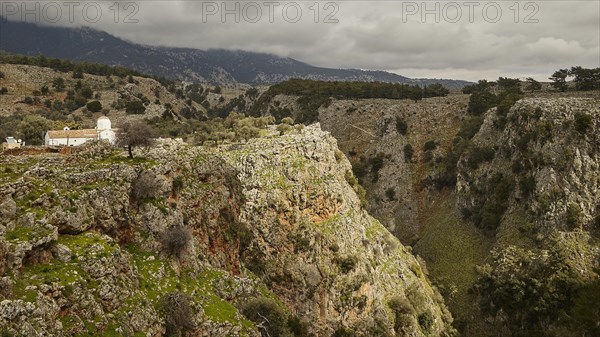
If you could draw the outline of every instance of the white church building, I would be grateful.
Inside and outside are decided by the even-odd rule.
[[[116,142],[116,136],[115,129],[111,128],[111,120],[104,115],[97,120],[96,128],[94,129],[70,130],[67,126],[62,130],[55,130],[47,131],[45,137],[45,146],[78,146],[88,141],[97,140],[108,140],[113,146]]]

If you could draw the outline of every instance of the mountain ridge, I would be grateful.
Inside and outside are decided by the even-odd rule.
[[[141,72],[173,79],[204,82],[216,85],[234,85],[238,84],[261,85],[268,85],[294,78],[333,81],[374,81],[423,85],[439,83],[449,88],[460,88],[470,83],[466,81],[441,79],[412,79],[401,75],[379,70],[341,69],[319,67],[287,57],[282,57],[272,54],[238,50],[178,48],[162,46],[151,46],[138,44],[122,39],[100,30],[85,26],[77,28],[43,26],[30,23],[11,21],[1,18],[0,23],[0,50],[27,55],[42,55],[78,61],[94,62],[131,68]]]

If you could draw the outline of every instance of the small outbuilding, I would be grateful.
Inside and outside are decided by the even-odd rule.
[[[23,143],[19,138],[18,140],[13,137],[7,137],[5,141],[5,142],[2,143],[2,151],[10,149],[19,148],[24,145],[24,141]]]

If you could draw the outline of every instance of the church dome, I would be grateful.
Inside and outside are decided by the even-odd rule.
[[[97,123],[97,127],[95,127],[99,130],[107,130],[111,129],[111,122],[109,118],[105,116],[101,116],[103,117],[98,118]]]

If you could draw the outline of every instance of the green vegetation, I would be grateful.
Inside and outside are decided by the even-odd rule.
[[[272,86],[266,92],[262,94],[250,110],[251,115],[258,116],[267,111],[275,116],[277,120],[289,116],[290,111],[276,110],[269,110],[269,105],[273,98],[280,94],[299,96],[297,102],[300,107],[300,112],[296,122],[305,123],[311,123],[318,119],[317,111],[320,106],[329,104],[330,97],[341,99],[385,98],[392,99],[411,99],[417,101],[425,97],[447,96],[448,91],[439,84],[435,84],[421,88],[417,86],[376,82],[332,82],[292,79]]]
[[[131,197],[136,201],[140,203],[146,202],[159,197],[160,187],[161,189],[161,184],[156,175],[151,171],[147,170],[139,173],[131,185]]]
[[[396,192],[394,188],[392,187],[386,189],[385,194],[388,200],[395,200],[396,198]]]
[[[337,257],[335,258],[333,262],[339,267],[342,272],[342,273],[346,274],[352,271],[355,267],[358,262],[358,258],[356,256],[350,255],[349,256]]]
[[[403,149],[404,153],[404,157],[406,162],[409,163],[411,162],[414,154],[414,150],[411,144],[406,144]]]
[[[102,110],[102,104],[98,101],[92,101],[88,103],[87,102],[86,108],[91,112],[98,112]]]
[[[398,133],[402,135],[406,135],[408,130],[408,126],[404,119],[401,117],[396,117],[395,121],[396,123],[396,129]]]
[[[488,251],[488,239],[483,235],[471,224],[464,222],[454,210],[455,198],[449,191],[443,191],[423,210],[423,214],[427,214],[427,225],[421,234],[421,238],[414,247],[414,252],[426,260],[430,276],[443,295],[457,322],[469,320],[473,311],[472,304],[473,300],[468,291],[477,279],[476,266],[484,262]],[[460,272],[457,272],[456,265],[460,265]]]
[[[365,208],[368,206],[368,202],[366,198],[366,192],[364,188],[360,185],[358,180],[354,175],[352,171],[346,171],[345,174],[345,179],[348,183],[353,189],[359,198],[362,207]]]
[[[471,196],[476,205],[462,210],[465,218],[472,219],[475,225],[482,230],[495,231],[499,225],[506,210],[507,210],[510,197],[514,188],[514,179],[510,176],[505,176],[501,173],[497,173],[489,179],[478,186],[473,186],[473,190]]]
[[[222,143],[226,141],[232,142],[237,141],[247,141],[253,138],[257,138],[261,136],[261,132],[266,129],[267,125],[272,125],[275,121],[274,117],[270,116],[260,117],[246,117],[244,114],[232,112],[224,119],[218,118],[214,118],[207,121],[198,123],[195,136],[195,140],[197,144],[203,145],[209,142],[213,144]],[[288,128],[282,131],[287,132],[291,130],[291,125],[285,124]]]
[[[527,86],[526,86],[525,90],[532,92],[537,91],[542,89],[542,84],[534,79],[530,77],[526,79]]]
[[[471,146],[469,150],[467,151],[466,156],[466,162],[469,168],[473,170],[477,169],[481,163],[487,162],[493,160],[495,153],[494,149],[487,147]]]
[[[479,116],[473,116],[462,121],[459,132],[453,141],[452,146],[445,158],[443,160],[438,175],[435,180],[435,184],[438,189],[441,189],[445,187],[454,187],[457,179],[457,165],[463,153],[469,149],[471,145],[471,140],[479,130],[483,122],[483,117]]]
[[[160,239],[164,252],[169,256],[173,256],[177,258],[180,258],[187,248],[189,244],[192,239],[192,234],[190,229],[186,227],[180,226],[175,226],[165,230],[161,235]]]
[[[429,140],[424,144],[423,149],[425,151],[432,151],[436,149],[438,144],[433,140]]]
[[[594,123],[592,116],[588,114],[581,112],[577,112],[575,115],[575,121],[574,126],[576,131],[583,135],[587,133],[589,129],[593,127],[593,123]]]
[[[155,137],[155,130],[143,120],[138,120],[131,122],[127,122],[122,125],[117,134],[117,143],[122,146],[127,146],[129,158],[133,158],[133,153],[132,151],[134,147],[147,147],[153,144],[153,137]]]
[[[152,78],[164,85],[172,85],[173,82],[164,78],[145,75],[133,70],[122,67],[105,65],[101,64],[85,62],[79,62],[75,63],[64,59],[50,58],[40,55],[35,57],[8,53],[4,52],[0,52],[0,63],[15,64],[31,65],[50,68],[62,72],[69,72],[86,73],[94,75],[107,76],[113,75],[122,78],[133,75],[134,76]]]
[[[560,69],[553,73],[553,74],[549,79],[553,82],[552,84],[554,88],[562,92],[566,91],[568,89],[567,80],[568,77],[573,77],[573,81],[577,90],[587,91],[600,89],[600,68],[594,68],[590,69],[579,66],[575,66],[568,69]]]
[[[377,154],[373,156],[368,159],[368,163],[371,167],[372,178],[372,182],[375,183],[379,180],[379,171],[383,168],[384,164],[384,160],[386,157],[384,153],[382,152],[378,152]]]
[[[579,205],[575,203],[571,203],[567,206],[566,217],[565,222],[568,228],[572,230],[577,229],[582,227],[584,223],[584,216],[583,211]]]
[[[125,109],[127,114],[142,114],[145,112],[146,108],[143,103],[143,102],[136,100],[134,101],[130,101],[125,103]]]
[[[289,336],[290,333],[288,325],[287,314],[275,300],[268,298],[262,297],[251,300],[244,305],[242,312],[247,318],[254,322],[261,333],[261,336],[266,337],[280,337]]]
[[[557,237],[552,237],[548,243],[549,251],[527,250],[512,246],[501,249],[497,249],[492,252],[492,262],[483,266],[478,269],[480,276],[473,289],[479,300],[479,306],[484,314],[492,317],[503,316],[505,321],[503,325],[510,330],[513,336],[543,336],[552,335],[552,328],[558,326],[566,326],[568,330],[577,335],[583,331],[600,331],[593,321],[600,318],[599,311],[590,307],[584,308],[592,298],[598,298],[598,293],[592,295],[589,290],[598,288],[598,274],[591,279],[583,275],[573,257],[582,247],[570,240],[565,241]],[[585,300],[582,296],[591,296]]]
[[[58,77],[54,79],[52,83],[53,88],[58,92],[60,92],[64,91],[65,87],[65,82],[63,78],[62,77]]]
[[[51,128],[50,120],[38,115],[28,115],[23,118],[23,120],[19,123],[18,128],[19,134],[23,141],[24,141],[29,145],[40,145],[44,143],[44,138],[45,132]]]
[[[180,336],[188,331],[192,331],[195,327],[192,309],[191,306],[192,298],[178,291],[173,291],[164,295],[160,302],[165,315],[166,329],[165,336]]]

